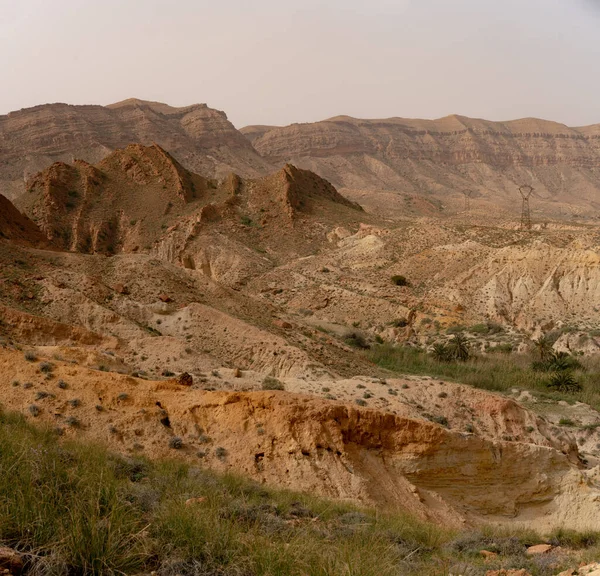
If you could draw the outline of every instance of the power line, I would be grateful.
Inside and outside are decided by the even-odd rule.
[[[529,199],[534,190],[533,186],[527,185],[519,186],[519,191],[522,197],[522,204],[521,219],[520,228],[523,230],[531,230],[531,226],[532,227],[530,210]]]

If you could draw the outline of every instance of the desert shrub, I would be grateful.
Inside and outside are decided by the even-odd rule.
[[[73,416],[70,416],[65,419],[65,423],[69,426],[75,428],[80,426],[80,422],[77,418]]]
[[[215,455],[218,459],[223,460],[227,455],[227,451],[225,448],[221,447],[217,447],[215,450]]]
[[[57,384],[58,388],[63,389],[63,390],[68,388],[68,384],[63,380],[61,380],[63,379],[59,380]]]
[[[47,374],[52,372],[54,369],[54,365],[49,362],[41,362],[39,366],[40,372]]]
[[[346,344],[353,347],[361,349],[368,349],[371,347],[367,342],[365,336],[361,332],[353,331],[348,333],[344,336],[344,340]]]
[[[25,360],[26,360],[29,362],[35,362],[37,359],[37,357],[35,353],[31,351],[27,351],[24,355]]]
[[[570,549],[577,549],[588,548],[600,544],[600,532],[590,530],[579,532],[562,528],[557,528],[549,535],[549,543],[555,546],[559,546]]]
[[[69,405],[74,408],[81,406],[81,400],[77,398],[73,398],[75,399],[70,399],[68,402]]]
[[[559,425],[562,426],[569,427],[573,427],[576,425],[574,421],[572,419],[568,418],[561,418],[559,421]]]
[[[404,318],[399,318],[392,321],[390,323],[391,326],[399,328],[405,327],[409,324],[407,319],[403,317]]]
[[[181,437],[176,436],[169,438],[169,448],[174,449],[181,449],[183,446],[183,441]]]
[[[391,277],[391,282],[397,286],[409,286],[410,284],[406,277],[402,275],[395,275]]]
[[[367,406],[367,402],[365,400],[361,399],[355,399],[355,403],[360,406]]]
[[[262,385],[262,390],[283,390],[285,389],[284,385],[281,381],[276,378],[270,376],[266,376],[263,380]]]
[[[31,404],[28,408],[29,413],[34,417],[36,417],[41,413],[41,409],[36,405],[35,404]]]
[[[422,415],[429,420],[442,426],[447,427],[449,426],[449,423],[446,417],[442,416],[432,415],[426,413]]]
[[[458,334],[464,332],[466,329],[464,325],[462,325],[456,324],[458,325],[454,325],[447,328],[446,333],[450,335],[454,334]]]
[[[130,397],[128,393],[123,392],[123,393],[118,394],[117,399],[119,401],[125,401],[129,399]]]

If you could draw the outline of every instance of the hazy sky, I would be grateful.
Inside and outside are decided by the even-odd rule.
[[[575,125],[600,123],[600,0],[101,0],[0,0],[0,114],[42,103],[55,102],[107,104],[130,97],[162,101],[177,106],[200,102],[225,111],[236,126],[314,121],[341,114],[367,118],[396,116],[434,118],[453,113],[498,120],[535,116]]]

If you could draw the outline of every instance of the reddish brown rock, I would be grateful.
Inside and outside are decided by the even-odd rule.
[[[0,569],[9,570],[11,574],[20,574],[24,565],[24,560],[22,555],[15,550],[11,548],[0,546]]]
[[[129,295],[130,291],[128,287],[120,283],[114,285],[113,289],[118,293],[124,295]]]

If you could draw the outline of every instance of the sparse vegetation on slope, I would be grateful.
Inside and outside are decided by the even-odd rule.
[[[492,531],[460,536],[404,515],[383,513],[272,489],[232,476],[223,476],[178,462],[155,462],[114,455],[99,447],[75,442],[58,444],[54,432],[32,427],[20,416],[0,412],[0,542],[18,549],[26,558],[25,572],[51,574],[105,575],[155,570],[160,574],[326,575],[385,576],[445,574],[451,566],[468,563],[477,575],[484,562],[478,550],[493,547],[499,555],[485,565],[487,569],[519,565],[527,568],[535,575],[549,575],[548,563],[525,557],[526,546],[541,541],[534,533],[499,534]],[[595,545],[599,535],[570,533],[556,533],[556,541],[574,543],[578,549]],[[573,564],[575,559],[562,555],[556,562]],[[583,553],[583,559],[598,551],[591,549]]]
[[[550,394],[558,400],[579,401],[589,404],[595,408],[600,410],[600,365],[597,358],[582,358],[581,362],[573,358],[566,362],[577,363],[579,369],[559,371],[549,375],[532,367],[532,360],[529,354],[491,355],[472,356],[464,362],[453,361],[447,345],[435,345],[431,355],[418,348],[385,344],[375,346],[366,354],[370,360],[381,367],[398,373],[431,375],[448,379],[492,391],[509,391],[514,388],[534,391],[538,395]]]

